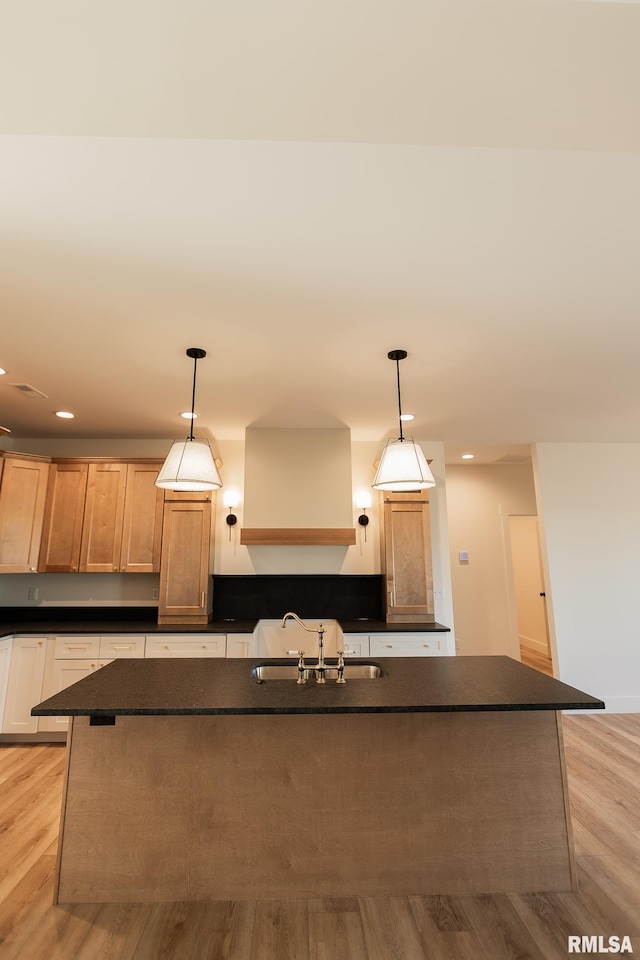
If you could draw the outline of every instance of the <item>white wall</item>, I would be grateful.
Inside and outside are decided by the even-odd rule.
[[[530,464],[466,465],[447,465],[446,477],[448,528],[457,650],[462,655],[491,655],[502,654],[519,658],[519,650],[514,592],[507,555],[508,549],[508,514],[537,514],[532,468]],[[460,552],[468,552],[468,563],[459,563]]]
[[[557,665],[557,675],[566,682],[606,701],[608,712],[640,711],[640,521],[640,444],[619,444],[537,443],[534,461],[545,579],[547,583],[550,638]]]

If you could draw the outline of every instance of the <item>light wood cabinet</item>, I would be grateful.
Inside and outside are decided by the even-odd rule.
[[[164,505],[163,534],[159,591],[158,624],[181,623],[207,623],[211,614],[211,579],[209,573],[212,507],[211,500],[203,501],[169,499]]]
[[[88,462],[71,462],[59,463],[53,462],[51,466],[50,477],[47,495],[39,569],[44,572],[77,572],[79,565],[80,550],[88,470]]]
[[[119,567],[124,511],[124,505],[127,475],[127,464],[114,462],[112,463],[89,463],[88,470],[78,571],[100,573],[118,572]]]
[[[130,572],[150,573],[159,571],[164,501],[163,490],[154,485],[162,462],[150,463],[139,462],[127,464],[127,473],[122,536],[119,568],[121,572]]]
[[[43,541],[40,557],[40,570],[47,572],[155,572],[159,571],[162,522],[162,492],[153,484],[162,461],[135,462],[99,460],[57,461],[53,463],[45,513]]]
[[[2,477],[0,488],[0,573],[25,573],[37,571],[44,515],[50,460],[46,458],[36,456],[4,453],[0,462]]]
[[[432,560],[428,492],[404,493],[385,492],[382,496],[381,523],[381,566],[384,584],[384,609],[387,622],[433,621],[434,617]]]

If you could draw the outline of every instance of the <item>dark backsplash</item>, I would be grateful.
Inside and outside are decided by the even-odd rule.
[[[213,620],[266,618],[277,619],[292,610],[303,618],[382,619],[382,577],[378,575],[213,575]]]

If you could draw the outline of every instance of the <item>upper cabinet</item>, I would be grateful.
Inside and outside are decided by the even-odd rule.
[[[44,514],[50,459],[36,456],[8,453],[4,453],[0,460],[2,475],[0,486],[0,573],[24,573],[37,571]]]
[[[433,582],[428,490],[414,493],[385,492],[382,496],[381,535],[381,562],[385,591],[384,597],[385,615],[387,622],[434,621]]]
[[[116,460],[70,460],[54,460],[48,492],[39,569],[44,572],[158,572],[159,566],[162,520],[162,491],[153,485],[162,461],[142,461],[133,463]]]
[[[164,507],[163,544],[159,591],[158,624],[183,623],[207,623],[211,615],[211,592],[210,559],[212,536],[212,498],[210,494],[182,494],[168,491]]]

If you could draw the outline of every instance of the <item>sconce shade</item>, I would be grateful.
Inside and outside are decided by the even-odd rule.
[[[382,454],[372,486],[374,489],[405,492],[437,486],[421,447],[409,438],[389,440]]]
[[[223,485],[208,441],[203,439],[189,439],[174,442],[161,469],[155,482],[156,486],[177,491],[190,492],[206,491],[220,488]]]

